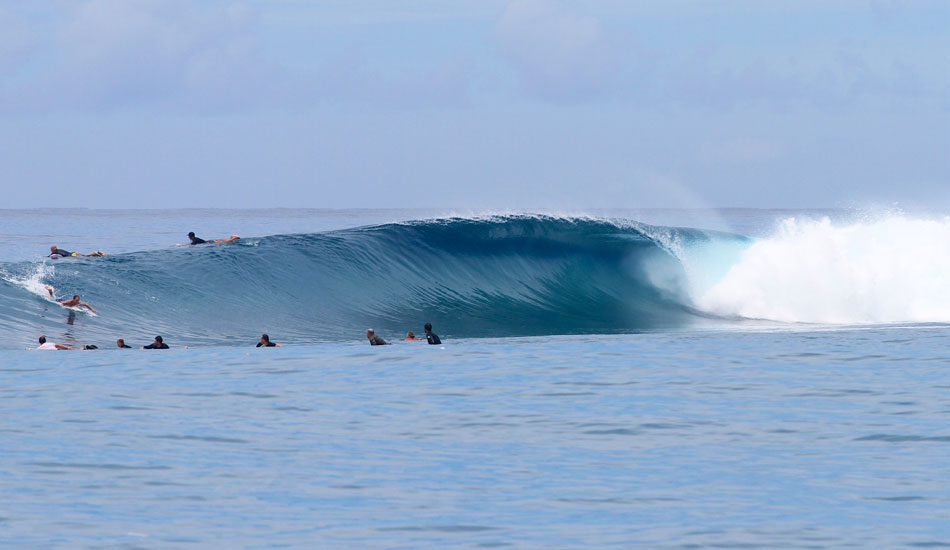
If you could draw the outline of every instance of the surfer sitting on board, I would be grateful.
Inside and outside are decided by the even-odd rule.
[[[58,248],[57,245],[51,245],[50,248],[51,252],[48,257],[52,259],[57,259],[63,257],[81,257],[102,256],[106,256],[106,254],[100,251],[95,252],[87,254],[83,254],[76,252],[69,252]]]
[[[196,237],[195,232],[189,232],[188,237],[190,240],[190,244],[193,245],[213,243],[226,243],[231,242],[240,238],[238,235],[232,235],[231,237],[224,239],[217,239],[209,241]]]
[[[262,334],[258,343],[255,347],[280,347],[282,345],[271,342],[268,334]]]
[[[370,328],[371,329],[367,329],[366,335],[371,345],[375,346],[378,345],[388,345],[390,344],[377,335],[375,333],[374,329]]]
[[[85,307],[94,313],[98,313],[95,309],[87,303],[80,301],[80,295],[75,295],[70,299],[55,299],[53,288],[49,285],[44,285],[51,298],[53,298],[62,306],[71,308],[74,307]]]
[[[155,336],[153,343],[146,346],[142,346],[141,349],[169,349],[169,346],[163,342],[162,336]]]

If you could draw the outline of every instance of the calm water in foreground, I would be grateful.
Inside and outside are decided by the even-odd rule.
[[[443,347],[409,342],[375,349],[361,342],[263,349],[212,347],[152,352],[110,350],[45,353],[0,350],[0,546],[24,548],[950,548],[950,327],[917,325],[845,330],[691,331],[619,335],[447,341]]]

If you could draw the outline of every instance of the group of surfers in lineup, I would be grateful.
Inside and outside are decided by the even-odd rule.
[[[48,341],[44,334],[38,338],[39,345],[35,348],[29,348],[37,350],[71,350],[73,347]],[[433,332],[431,323],[426,323],[424,327],[427,343],[431,345],[438,345],[442,343],[440,337]],[[140,349],[171,349],[163,340],[163,336],[155,336],[153,343],[140,347]],[[367,337],[371,345],[392,345],[374,333],[374,329],[370,328],[367,332]],[[255,347],[282,347],[281,345],[271,341],[267,333],[261,335],[260,339]],[[117,349],[130,349],[133,347],[126,344],[123,338],[119,338],[116,342]],[[422,341],[423,338],[416,337],[413,331],[408,331],[405,341]],[[80,349],[87,350],[93,350],[100,349],[95,345],[85,345]]]
[[[51,298],[64,307],[70,308],[84,307],[94,313],[98,312],[90,305],[82,301],[80,295],[74,295],[70,298],[55,298],[53,286],[43,285]],[[107,255],[100,251],[84,254],[76,252],[69,252],[59,248],[55,245],[51,245],[49,258],[54,259],[70,257],[102,257]],[[189,232],[188,236],[191,245],[219,243],[228,243],[241,238],[236,235],[223,239],[217,239],[208,241],[197,237],[194,232]],[[71,346],[49,342],[44,335],[39,337],[39,344],[36,350],[70,350]],[[438,335],[433,332],[431,323],[426,322],[424,328],[427,343],[431,345],[438,345],[442,343]],[[386,340],[375,334],[375,330],[371,328],[366,331],[366,336],[371,345],[391,345]],[[170,349],[168,345],[164,343],[162,336],[156,336],[152,343],[141,347],[141,349]],[[271,342],[268,334],[262,334],[256,347],[281,347],[281,345]],[[409,331],[404,340],[409,341],[420,341],[424,338],[416,337],[414,331]],[[118,349],[129,349],[132,347],[127,345],[122,337],[115,342]],[[91,350],[98,349],[96,345],[85,345],[82,349]]]

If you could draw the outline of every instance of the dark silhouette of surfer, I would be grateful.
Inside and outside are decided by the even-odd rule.
[[[424,326],[426,337],[428,344],[433,345],[438,345],[442,343],[438,335],[432,332],[432,327],[431,323],[427,322]]]

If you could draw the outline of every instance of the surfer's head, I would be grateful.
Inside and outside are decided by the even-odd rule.
[[[57,250],[57,245],[51,245],[50,248],[51,252],[55,252],[56,248]]]
[[[41,345],[45,343],[46,343],[46,339],[45,335],[41,335],[38,340]]]
[[[191,239],[194,239],[195,237],[195,233],[193,232],[189,232],[187,236]]]
[[[262,334],[260,339],[262,343],[268,343],[270,342],[268,334]]]
[[[80,295],[74,295],[72,299],[74,300],[78,300],[80,299]]]
[[[432,331],[432,327],[431,323],[427,322],[424,326],[424,329],[427,333]]]
[[[157,343],[159,344],[163,343],[163,339],[162,336],[156,336],[154,340],[156,344]]]

